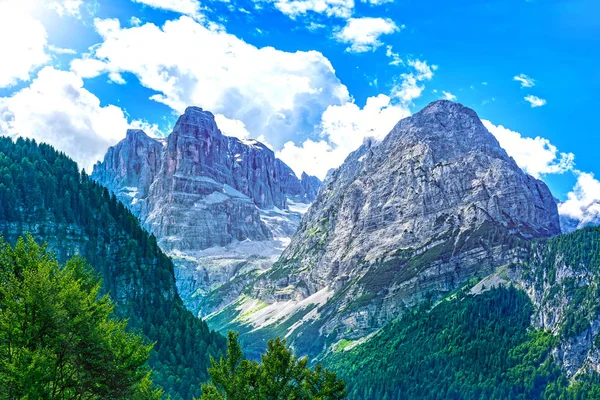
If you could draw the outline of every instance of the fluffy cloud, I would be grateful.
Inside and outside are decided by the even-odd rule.
[[[414,99],[420,96],[425,87],[417,83],[433,79],[433,72],[438,66],[430,66],[426,61],[416,60],[410,60],[405,63],[413,70],[401,75],[402,81],[393,88],[390,96],[382,94],[368,98],[365,105],[362,109],[353,102],[340,105],[330,105],[323,114],[320,126],[321,136],[319,140],[309,139],[298,145],[291,141],[286,143],[281,151],[277,152],[277,156],[289,165],[298,174],[303,171],[323,179],[329,169],[339,167],[351,151],[355,150],[368,138],[383,139],[391,130],[399,120],[410,115],[409,107]]]
[[[578,221],[580,227],[584,226],[590,223],[597,223],[600,219],[600,181],[597,180],[592,173],[587,173],[576,171],[577,176],[577,181],[575,186],[572,191],[568,194],[568,199],[559,205],[559,213],[562,215]]]
[[[532,108],[539,107],[546,105],[547,101],[536,96],[531,95],[527,95],[529,96],[524,97],[524,101],[525,100],[530,103],[530,104]]]
[[[344,104],[350,99],[347,88],[339,81],[331,64],[321,53],[315,51],[288,53],[269,47],[257,48],[221,30],[210,29],[187,17],[166,22],[162,28],[148,23],[138,27],[121,28],[117,20],[96,20],[96,29],[105,41],[94,47],[91,56],[73,62],[70,67],[82,77],[93,77],[105,72],[110,74],[129,72],[137,76],[141,84],[158,92],[151,99],[165,104],[180,113],[189,105],[197,105],[230,119],[244,122],[246,130],[254,137],[263,135],[270,144],[279,149],[288,140],[296,141],[317,130],[323,112],[328,106]]]
[[[273,3],[276,8],[284,14],[294,19],[299,16],[312,12],[326,15],[331,17],[348,18],[351,16],[354,8],[354,0],[266,0],[267,2]],[[253,0],[258,3],[265,1],[265,0]]]
[[[482,120],[483,124],[496,138],[500,144],[524,171],[533,176],[539,178],[544,174],[559,174],[574,169],[574,153],[562,153],[547,139],[541,137],[531,138],[522,136],[519,132],[515,132],[500,125],[496,126],[487,120]]]
[[[44,26],[38,21],[30,16],[18,1],[0,1],[0,39],[0,52],[3,60],[0,64],[0,88],[13,85],[20,81],[28,81],[35,69],[49,61],[49,57],[46,53],[47,35]]]
[[[357,149],[367,137],[378,139],[384,138],[398,121],[411,114],[405,106],[392,104],[390,96],[380,95],[368,98],[365,105],[362,109],[354,103],[349,103],[339,106],[330,106],[323,115],[322,122],[322,139],[317,141],[308,139],[300,147],[291,142],[286,143],[281,151],[277,152],[277,156],[285,162],[297,173],[303,171],[323,179],[329,169],[337,167],[342,164],[349,153]]]
[[[336,33],[334,37],[340,42],[351,45],[345,51],[356,53],[365,52],[374,50],[383,44],[379,39],[381,35],[391,34],[401,30],[391,19],[365,17],[361,18],[350,18],[344,27]]]
[[[248,138],[251,136],[243,122],[239,120],[230,119],[221,114],[215,114],[215,120],[217,125],[224,135],[236,137],[241,139],[244,138]]]
[[[83,0],[62,0],[60,1],[55,1],[51,2],[48,6],[56,11],[59,16],[71,16],[77,18],[81,18],[81,13],[80,9],[83,4]]]
[[[108,147],[118,142],[125,134],[128,124],[123,111],[114,105],[101,106],[98,98],[83,87],[82,79],[72,72],[62,71],[49,67],[44,67],[30,85],[8,97],[0,98],[0,135],[29,137],[50,144],[67,154],[89,171],[94,162],[103,157]]]
[[[457,96],[456,96],[450,92],[444,91],[442,91],[442,98],[446,100],[454,101],[457,100]]]
[[[529,88],[534,86],[535,84],[535,80],[525,74],[521,74],[514,77],[513,80],[516,81],[520,82],[522,88]]]
[[[199,15],[200,11],[200,4],[198,0],[131,0],[134,2],[143,4],[153,8],[161,9],[175,12],[187,15],[194,16]]]
[[[392,96],[398,99],[405,104],[411,104],[413,100],[421,96],[425,86],[418,84],[421,82],[431,80],[433,76],[433,71],[437,70],[437,65],[428,65],[427,61],[415,60],[409,60],[405,63],[414,69],[413,72],[401,74],[401,79],[400,83],[396,84],[392,90]]]

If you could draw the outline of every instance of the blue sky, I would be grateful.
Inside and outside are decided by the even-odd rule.
[[[397,121],[439,98],[453,99],[476,110],[490,130],[524,170],[546,181],[562,204],[560,213],[582,220],[600,215],[600,167],[597,162],[597,94],[600,90],[600,21],[600,2],[589,0],[420,1],[414,0],[95,0],[3,0],[0,4],[0,52],[6,56],[0,68],[0,134],[29,136],[48,142],[71,155],[87,169],[124,135],[127,127],[142,127],[151,134],[166,135],[185,106],[194,104],[213,111],[224,134],[263,140],[299,174],[302,170],[323,177],[327,169],[335,167],[368,136],[383,137]]]

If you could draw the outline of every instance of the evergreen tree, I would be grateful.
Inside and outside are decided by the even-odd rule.
[[[135,217],[103,187],[91,180],[85,172],[79,171],[76,163],[50,146],[21,138],[14,141],[0,136],[0,231],[8,243],[15,244],[18,237],[30,231],[37,241],[48,243],[60,263],[64,263],[76,254],[80,254],[102,278],[101,294],[108,294],[115,304],[114,314],[128,321],[128,328],[141,332],[144,338],[155,345],[150,355],[149,365],[152,369],[152,379],[176,400],[199,396],[201,383],[207,381],[210,356],[219,357],[225,350],[226,338],[211,331],[205,323],[186,310],[176,291],[173,263],[157,246],[155,237],[144,231]]]
[[[244,358],[238,339],[238,335],[230,330],[229,337],[227,355],[218,361],[211,360],[212,365],[209,370],[211,382],[202,386],[203,395],[200,400],[308,400],[312,399],[325,400],[340,400],[346,398],[345,383],[336,377],[336,374],[324,369],[319,364],[313,371],[308,367],[306,358],[298,359],[286,346],[286,341],[279,338],[269,341],[267,351],[261,358],[261,363]]]
[[[45,246],[38,246],[30,235],[11,248],[0,237],[0,398],[7,399],[161,399],[161,391],[153,388],[149,377],[150,372],[146,365],[152,346],[146,344],[140,335],[126,330],[126,322],[112,318],[114,305],[107,295],[100,296],[100,281],[83,260],[77,257],[60,266],[53,255],[47,251]]]

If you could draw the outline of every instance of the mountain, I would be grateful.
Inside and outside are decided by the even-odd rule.
[[[141,130],[129,130],[124,140],[108,150],[104,160],[95,165],[92,178],[109,188],[142,221],[142,225],[157,237],[159,246],[173,258],[178,266],[177,281],[186,305],[197,313],[206,314],[200,307],[195,297],[206,295],[239,274],[268,268],[279,256],[299,224],[300,214],[315,197],[320,183],[319,179],[304,174],[301,179],[267,147],[256,140],[240,139],[223,135],[217,126],[213,114],[196,107],[188,107],[178,120],[171,134],[166,139],[152,139]]]
[[[150,343],[156,343],[148,364],[154,371],[154,381],[163,387],[175,399],[188,399],[199,396],[201,383],[208,379],[209,356],[217,357],[225,352],[225,338],[209,330],[208,326],[185,308],[177,292],[172,261],[159,249],[155,237],[143,230],[135,216],[105,188],[89,178],[84,172],[79,172],[76,163],[50,146],[19,138],[15,142],[3,136],[0,140],[0,231],[5,240],[14,244],[18,237],[28,232],[37,240],[46,243],[62,263],[76,255],[84,257],[103,279],[104,289],[116,304],[116,315],[128,319],[129,328],[141,332]],[[134,134],[136,140],[145,140],[143,136]],[[124,182],[131,177],[123,176]]]
[[[370,400],[386,398],[436,399],[443,398],[484,399],[524,398],[529,399],[600,398],[600,351],[598,347],[600,328],[598,288],[600,284],[600,229],[588,227],[570,234],[531,241],[518,241],[518,254],[512,262],[479,281],[471,282],[442,301],[424,303],[417,309],[389,323],[376,334],[361,341],[342,341],[325,357],[325,364],[348,380],[351,398]]]
[[[547,237],[561,233],[557,207],[547,185],[524,173],[485,128],[474,111],[450,101],[436,101],[411,117],[400,121],[381,142],[369,140],[347,158],[341,167],[329,174],[291,242],[275,265],[246,286],[235,301],[207,320],[220,331],[233,326],[245,333],[247,342],[259,347],[268,336],[286,335],[299,353],[316,357],[331,350],[341,340],[357,340],[368,336],[424,300],[437,298],[456,289],[472,278],[489,274],[496,268],[513,261],[516,241]]]

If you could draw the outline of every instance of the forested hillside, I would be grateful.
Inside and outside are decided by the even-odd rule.
[[[425,399],[600,399],[600,383],[597,376],[588,375],[571,386],[550,353],[558,341],[550,332],[529,329],[533,308],[525,293],[512,287],[489,290],[480,295],[469,294],[466,290],[432,308],[430,304],[424,304],[421,308],[390,324],[364,344],[344,350],[342,345],[326,361],[326,365],[347,380],[350,397],[356,399],[377,400]]]
[[[129,319],[129,329],[140,330],[150,342],[156,342],[149,363],[154,372],[154,381],[175,398],[189,399],[200,394],[200,384],[208,379],[209,356],[220,357],[226,345],[225,337],[209,330],[208,326],[185,309],[176,291],[172,262],[159,250],[155,238],[143,230],[134,216],[103,187],[91,180],[85,173],[79,171],[76,163],[50,146],[29,140],[0,138],[0,232],[8,242],[14,243],[18,237],[29,231],[37,241],[47,242],[62,263],[75,254],[83,256],[101,275],[105,290],[115,302],[117,315]]]

